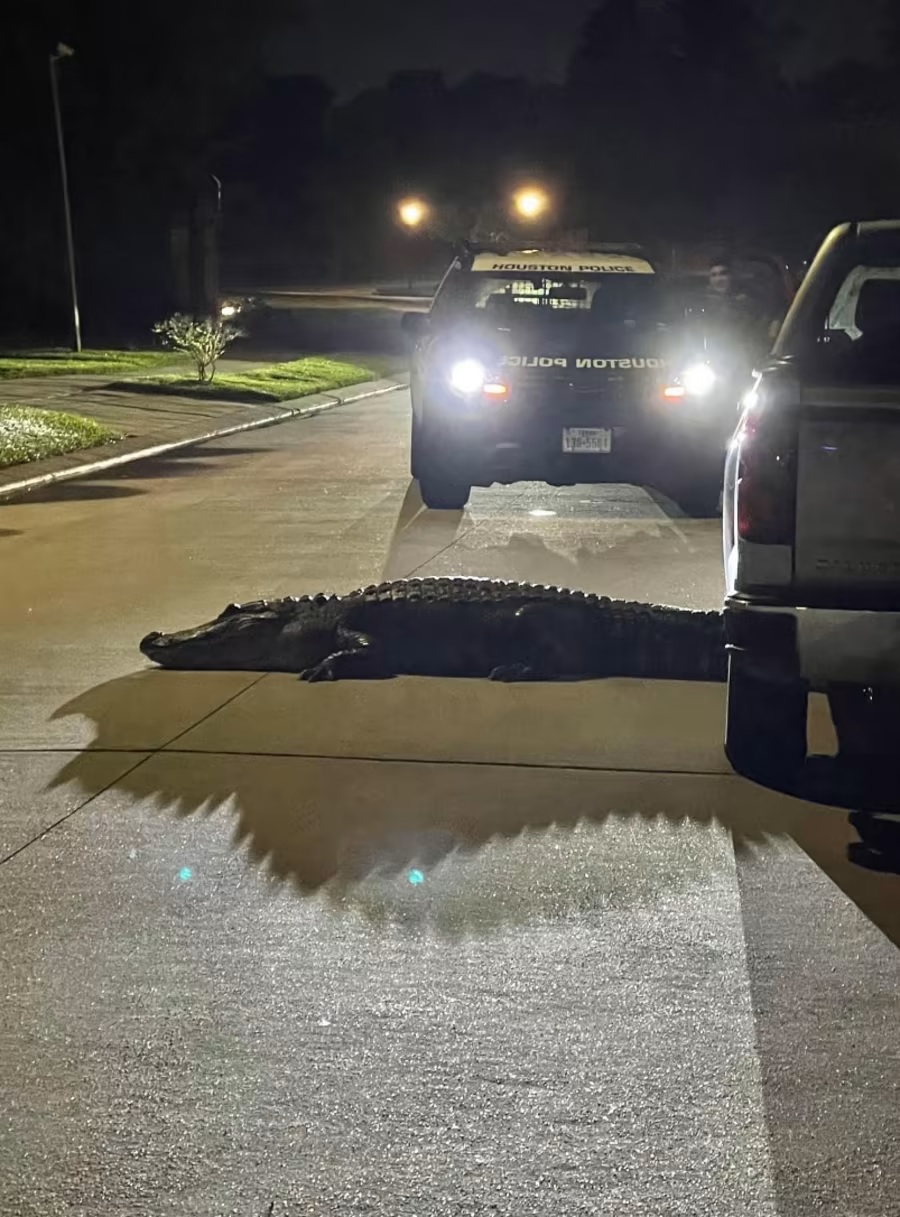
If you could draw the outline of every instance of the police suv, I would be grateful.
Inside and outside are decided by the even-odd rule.
[[[736,418],[736,402],[724,407],[712,391],[716,374],[705,362],[683,365],[677,319],[667,315],[664,288],[651,260],[638,251],[609,248],[572,251],[469,248],[448,268],[427,314],[407,313],[403,325],[413,344],[411,360],[412,433],[411,471],[429,508],[459,509],[466,504],[472,486],[537,479],[555,485],[606,482],[645,484],[660,488],[693,513],[714,513],[720,493],[725,447]]]

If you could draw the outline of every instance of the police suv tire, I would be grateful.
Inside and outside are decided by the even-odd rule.
[[[456,471],[447,467],[438,444],[429,437],[427,426],[413,415],[411,439],[411,475],[418,480],[420,495],[426,507],[437,510],[460,510],[466,506],[471,492],[471,483],[460,477]]]
[[[418,420],[416,415],[413,411],[411,418],[410,470],[411,476],[418,479],[419,473],[419,468],[421,461],[421,450],[423,446],[421,424]]]
[[[725,752],[732,767],[740,774],[764,785],[784,786],[805,762],[808,689],[802,680],[778,681],[768,679],[751,670],[746,657],[737,651],[729,655]]]
[[[425,506],[435,510],[462,510],[470,499],[471,485],[453,481],[441,476],[428,473],[418,477],[420,495]]]

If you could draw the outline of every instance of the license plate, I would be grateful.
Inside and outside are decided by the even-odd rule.
[[[589,428],[569,427],[563,429],[562,438],[562,451],[568,453],[611,453],[612,441],[612,430],[602,428]]]

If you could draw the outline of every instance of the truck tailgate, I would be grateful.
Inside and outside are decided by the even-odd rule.
[[[837,584],[856,595],[869,589],[883,593],[894,588],[900,598],[900,396],[889,404],[881,394],[877,406],[861,401],[857,407],[848,407],[843,393],[837,401],[805,406],[799,422],[795,555],[795,580],[802,585],[821,588]]]

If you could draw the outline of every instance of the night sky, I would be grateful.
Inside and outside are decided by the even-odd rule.
[[[306,0],[307,17],[290,38],[284,38],[272,52],[273,66],[279,72],[309,72],[324,76],[343,98],[384,81],[391,72],[406,67],[442,70],[451,81],[477,70],[558,81],[584,20],[597,5],[597,0],[381,0]],[[782,65],[788,74],[803,74],[844,56],[871,60],[877,53],[880,14],[891,0],[754,0],[772,28],[794,23],[800,36],[792,49],[782,51]]]

